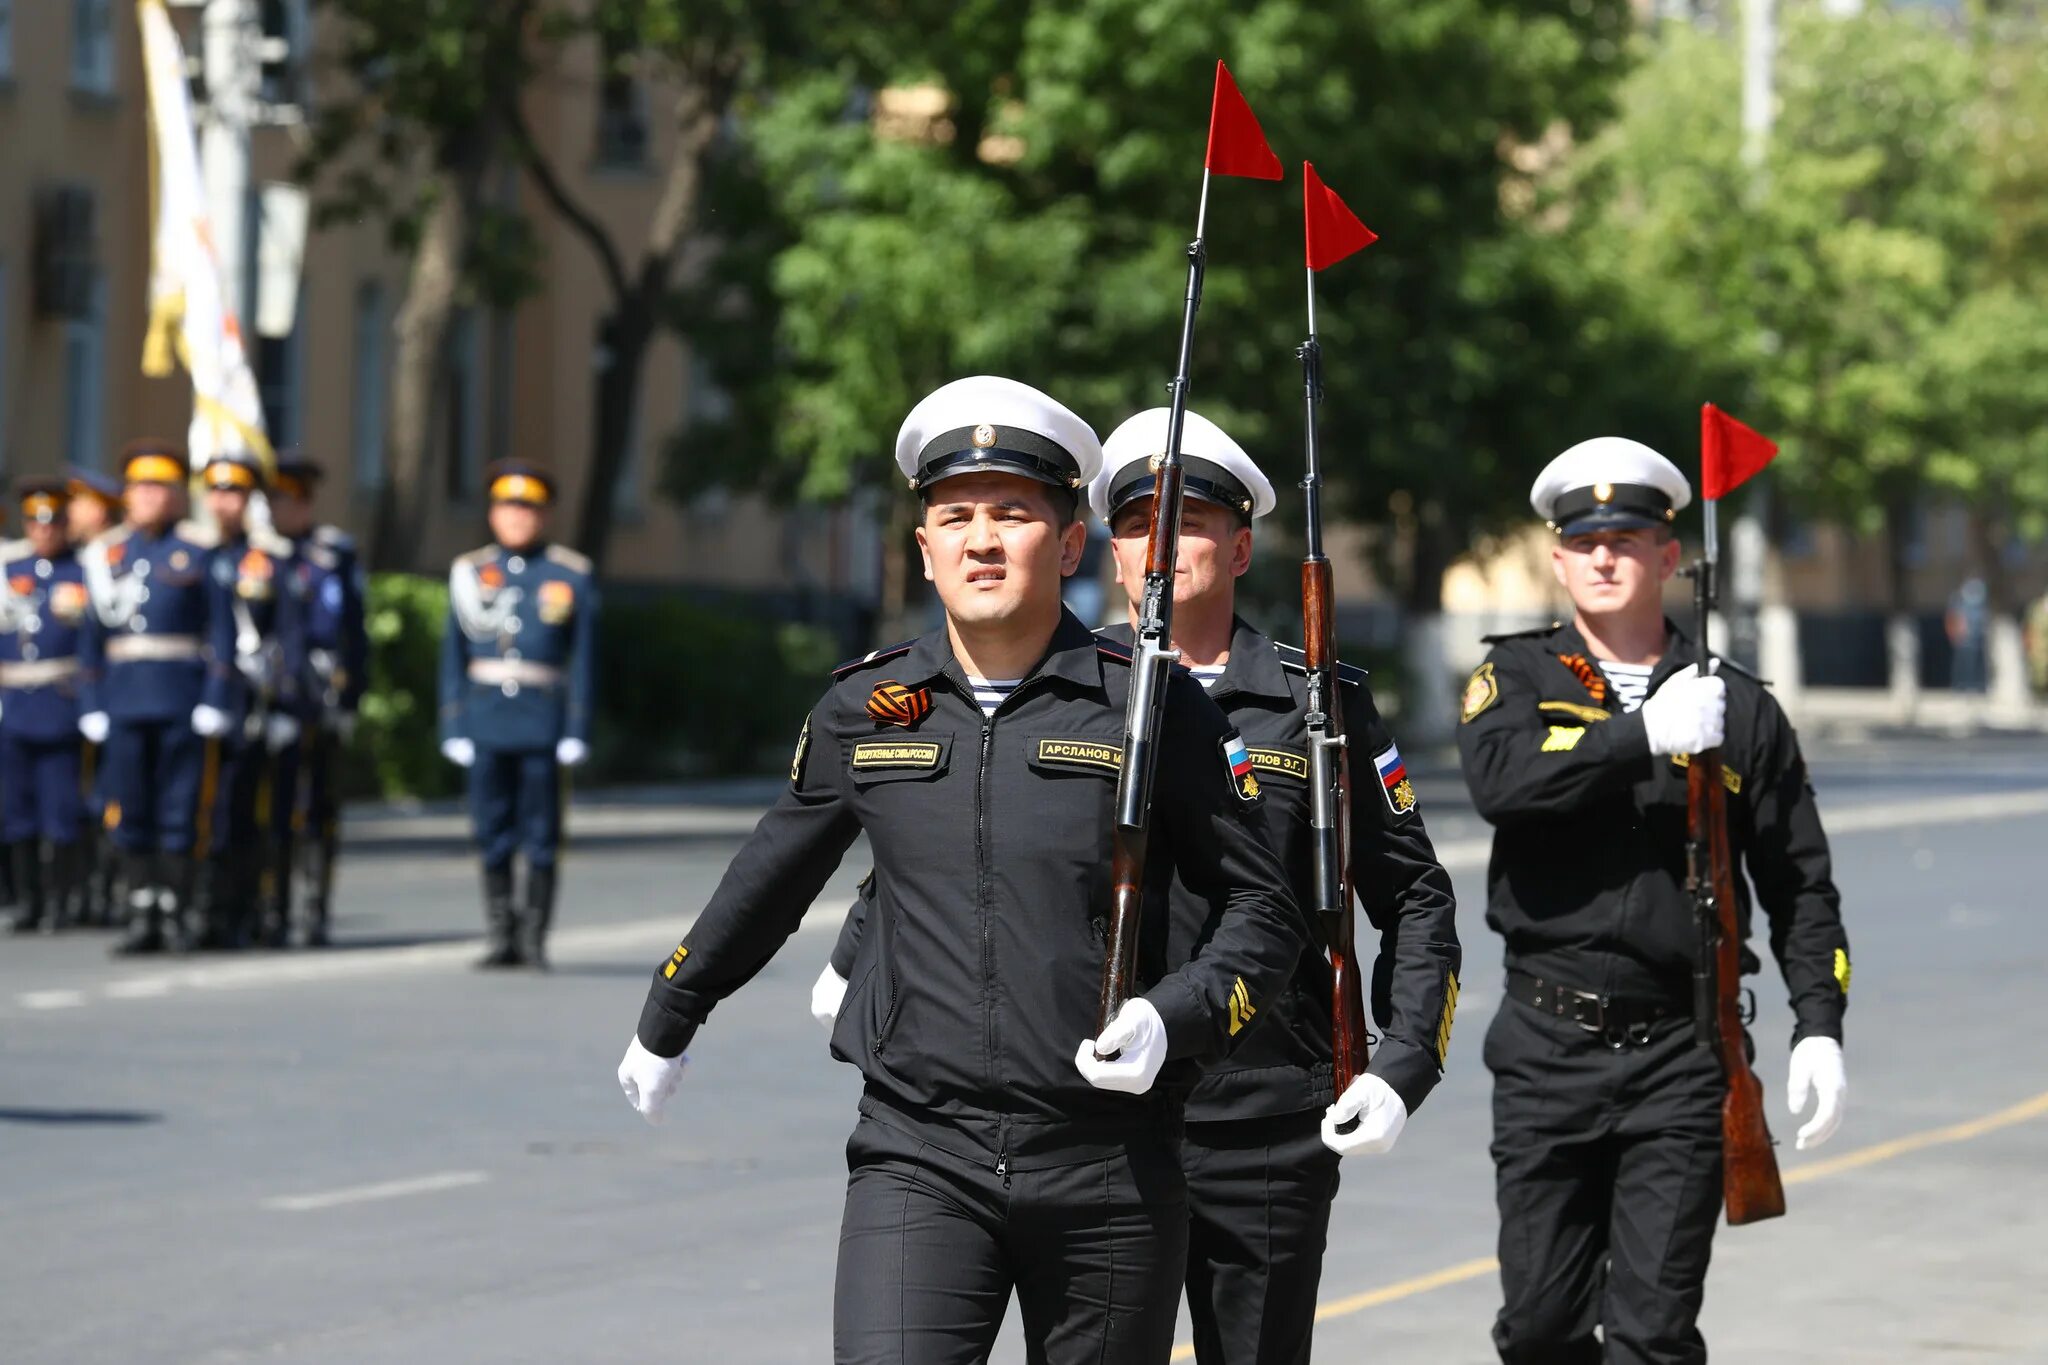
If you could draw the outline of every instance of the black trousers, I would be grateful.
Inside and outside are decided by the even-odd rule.
[[[1189,1237],[1186,1289],[1199,1365],[1305,1365],[1310,1359],[1313,1324],[1332,1203],[1338,1189],[1340,1158],[1320,1140],[1321,1111],[1268,1118],[1186,1124],[1180,1156],[1188,1187]]]
[[[1652,1029],[1646,1042],[1615,1048],[1596,1035],[1506,999],[1488,1029],[1483,1056],[1494,1077],[1494,1158],[1500,1220],[1499,1255],[1505,1301],[1492,1334],[1501,1359],[1509,1365],[1691,1365],[1708,1359],[1697,1323],[1721,1199],[1722,1158],[1720,1112],[1725,1086],[1715,1057],[1695,1041],[1689,1020],[1666,1020]]]
[[[973,1365],[988,1359],[1014,1289],[1031,1365],[1164,1365],[1171,1353],[1187,1237],[1185,1192],[1171,1140],[1164,1132],[1149,1149],[1133,1147],[1106,1158],[1004,1170],[954,1156],[874,1118],[862,1116],[848,1144],[849,1181],[841,1234],[834,1305],[836,1365]]]

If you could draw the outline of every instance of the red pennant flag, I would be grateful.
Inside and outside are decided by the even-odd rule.
[[[1338,195],[1322,182],[1311,163],[1304,162],[1304,200],[1306,259],[1309,270],[1319,271],[1374,243],[1379,238],[1358,219]]]
[[[1276,181],[1284,177],[1282,165],[1268,144],[1256,117],[1234,82],[1221,59],[1217,64],[1205,168],[1217,174]]]
[[[1768,465],[1778,452],[1777,444],[1707,402],[1703,405],[1701,437],[1701,494],[1705,500],[1718,500],[1733,491]]]

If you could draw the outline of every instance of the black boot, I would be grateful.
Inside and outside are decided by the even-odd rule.
[[[526,963],[540,970],[548,970],[545,942],[552,916],[556,891],[556,870],[552,867],[529,867],[526,903],[519,927],[520,952]]]
[[[166,945],[172,951],[182,953],[192,950],[195,924],[194,886],[197,870],[196,859],[188,852],[160,853],[156,878],[158,903],[162,916]]]
[[[83,845],[77,842],[51,845],[48,894],[52,924],[59,928],[86,922],[83,895]]]
[[[185,908],[193,929],[191,947],[200,951],[217,951],[239,946],[234,940],[236,913],[236,894],[233,855],[226,851],[208,854],[195,868],[196,892],[192,903]]]
[[[309,947],[327,946],[329,940],[329,920],[336,851],[335,841],[331,833],[323,833],[306,843],[304,860],[305,884],[301,891],[303,910],[302,942]]]
[[[293,844],[289,834],[272,841],[262,852],[266,859],[261,879],[260,893],[263,907],[260,939],[267,947],[282,948],[289,946],[291,932]]]
[[[90,887],[87,898],[92,903],[95,923],[112,929],[119,924],[128,889],[123,877],[123,861],[110,839],[102,832],[95,837],[89,873]]]
[[[152,871],[150,854],[124,853],[120,858],[127,887],[125,936],[112,950],[117,955],[154,954],[164,950],[162,912]]]
[[[515,944],[512,902],[513,880],[511,867],[498,868],[484,868],[484,885],[486,937],[486,954],[475,964],[480,968],[489,969],[519,966],[520,958]]]
[[[8,845],[8,859],[14,875],[19,907],[12,924],[13,933],[24,934],[55,928],[54,919],[49,913],[41,864],[39,842],[33,838]]]

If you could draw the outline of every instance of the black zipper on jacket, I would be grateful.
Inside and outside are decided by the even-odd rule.
[[[976,906],[980,940],[982,1005],[984,1014],[984,1052],[985,1068],[990,1084],[996,1084],[994,1049],[994,1014],[992,1002],[992,933],[989,921],[989,865],[987,843],[987,789],[994,717],[986,716],[982,725],[976,784]]]

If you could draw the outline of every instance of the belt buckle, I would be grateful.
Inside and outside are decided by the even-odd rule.
[[[1606,1030],[1605,1014],[1609,1001],[1605,995],[1557,986],[1559,1013],[1562,1014],[1565,1002],[1568,998],[1572,1007],[1571,1018],[1573,1023],[1584,1031],[1596,1034],[1604,1034]],[[1590,1021],[1584,1011],[1589,1004],[1593,1013]]]

